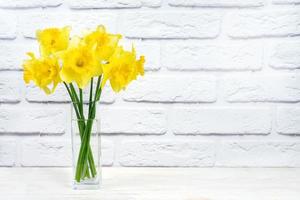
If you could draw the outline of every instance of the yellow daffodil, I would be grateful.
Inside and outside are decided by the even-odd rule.
[[[23,66],[24,72],[23,76],[25,83],[32,82],[43,90],[48,94],[52,93],[60,82],[63,82],[70,97],[78,122],[78,129],[74,131],[80,135],[81,143],[77,153],[74,157],[77,161],[75,164],[76,168],[74,172],[74,180],[77,184],[87,180],[94,180],[98,178],[97,166],[95,164],[93,153],[91,149],[90,139],[93,128],[93,121],[96,117],[96,107],[102,93],[101,90],[109,80],[112,89],[116,92],[126,88],[129,83],[137,78],[138,75],[144,75],[144,65],[145,59],[143,55],[137,58],[134,46],[131,51],[124,50],[122,46],[118,46],[121,35],[107,33],[104,26],[98,26],[95,30],[91,31],[84,35],[69,38],[70,31],[70,27],[58,28],[50,28],[36,31],[37,39],[40,45],[40,57],[35,57],[34,53],[28,53],[30,58],[24,61]],[[88,113],[84,108],[85,100],[84,96],[86,93],[82,90],[89,82],[91,83],[89,92]],[[93,77],[98,77],[95,83]],[[82,119],[88,119],[87,121]]]
[[[38,30],[36,33],[37,38],[40,44],[40,51],[42,55],[47,55],[58,52],[64,50],[68,47],[69,41],[69,39],[70,27],[66,27],[62,28],[49,28],[42,30]]]
[[[98,76],[102,74],[102,68],[95,51],[95,47],[88,46],[84,43],[78,38],[74,38],[71,43],[68,49],[61,54],[62,62],[62,68],[60,74],[61,79],[67,83],[76,82],[79,88],[83,88],[87,85],[91,78],[91,77]]]
[[[125,51],[122,47],[118,47],[114,53],[111,57],[108,64],[103,65],[103,80],[101,84],[102,89],[108,79],[112,88],[115,92],[119,92],[121,89],[125,89],[126,87],[131,81],[136,79],[138,75],[144,75],[144,68],[143,66],[145,61],[144,56],[141,56],[139,60],[136,60],[136,55],[135,50],[133,47],[131,52],[127,51]]]
[[[27,53],[30,57],[30,59],[24,61],[23,65],[24,73],[24,77],[23,77],[25,82],[28,83],[32,81],[39,87],[44,90],[46,94],[49,94],[53,92],[60,81],[59,74],[59,68],[58,61],[56,57],[43,57],[39,59],[36,58],[33,53]],[[50,85],[52,85],[52,89],[49,88]]]
[[[118,34],[111,34],[107,33],[104,26],[98,26],[96,30],[89,33],[84,36],[84,42],[89,46],[96,46],[96,49],[95,49],[100,61],[107,61],[114,52],[118,44],[118,43],[122,36]]]
[[[107,32],[104,26],[100,25],[94,30],[90,31],[82,36],[73,37],[70,41],[70,27],[56,28],[49,28],[37,31],[36,33],[40,46],[40,54],[41,58],[36,58],[33,53],[29,53],[30,59],[26,60],[23,65],[24,69],[24,79],[26,83],[33,81],[36,85],[44,90],[48,94],[53,92],[58,83],[62,81],[68,84],[74,82],[82,89],[89,83],[92,77],[103,75],[102,78],[101,87],[102,89],[108,80],[112,88],[115,92],[119,92],[121,89],[125,89],[127,85],[139,75],[144,75],[144,64],[145,60],[144,55],[137,59],[135,50],[133,46],[131,51],[124,50],[118,43],[122,36],[118,34],[111,34]],[[48,88],[52,84],[52,89]]]

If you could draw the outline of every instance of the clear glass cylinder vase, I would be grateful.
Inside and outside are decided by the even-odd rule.
[[[73,185],[73,189],[99,189],[101,180],[101,151],[100,128],[100,122],[97,118],[93,117],[89,118],[89,114],[91,105],[89,103],[79,106],[75,103],[71,103],[71,127],[72,149]],[[93,105],[97,107],[97,102]]]

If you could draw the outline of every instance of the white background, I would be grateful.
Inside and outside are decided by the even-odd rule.
[[[78,33],[84,28],[93,28],[100,24],[104,24],[110,32],[124,34],[124,45],[130,48],[130,43],[134,41],[138,52],[146,56],[146,75],[130,85],[126,91],[116,95],[107,88],[102,97],[102,102],[99,106],[101,117],[101,130],[103,134],[103,164],[107,166],[188,166],[213,167],[226,166],[230,167],[243,166],[300,166],[300,78],[299,74],[300,62],[300,0],[165,0],[88,0],[84,1],[42,0],[0,0],[0,166],[67,166],[71,165],[70,126],[68,119],[70,108],[66,91],[61,86],[54,95],[46,96],[39,89],[25,85],[22,79],[21,63],[27,51],[38,51],[34,30],[51,26],[62,26],[69,25],[73,27],[73,33]]]

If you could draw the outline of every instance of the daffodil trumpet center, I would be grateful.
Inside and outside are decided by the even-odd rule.
[[[53,47],[56,42],[53,38],[50,43]]]
[[[81,68],[82,67],[84,66],[84,61],[81,59],[77,59],[76,64],[76,66]]]

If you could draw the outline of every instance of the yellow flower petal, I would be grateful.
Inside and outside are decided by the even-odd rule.
[[[110,58],[108,64],[103,65],[103,81],[101,85],[102,89],[108,79],[112,88],[115,92],[119,92],[120,90],[125,89],[128,84],[133,80],[135,80],[138,75],[143,75],[144,73],[144,64],[145,60],[143,56],[141,56],[139,60],[136,60],[136,56],[134,47],[133,47],[131,52],[127,51],[125,51],[122,47],[118,47]]]
[[[39,41],[40,45],[40,51],[43,56],[58,52],[64,50],[68,47],[69,39],[70,27],[65,27],[60,29],[58,28],[48,28],[43,30],[39,30],[36,32],[37,40]]]
[[[57,84],[60,82],[59,73],[59,67],[57,57],[44,57],[37,59],[32,52],[27,54],[30,56],[30,59],[24,61],[23,66],[24,72],[23,76],[25,83],[30,83],[28,82],[33,81],[36,85],[42,89],[48,94],[52,93],[55,89]],[[51,85],[53,86],[51,90],[50,90],[48,86],[52,86]]]
[[[118,43],[122,36],[118,34],[108,34],[106,31],[104,26],[98,26],[96,30],[90,32],[84,36],[84,42],[89,46],[95,46],[96,48],[96,53],[100,61],[107,61],[114,52],[118,44]]]
[[[42,89],[48,94],[52,93],[61,81],[68,83],[75,82],[79,88],[83,88],[88,84],[92,77],[103,75],[102,77],[101,88],[103,88],[108,80],[112,88],[116,92],[125,89],[130,82],[136,79],[138,75],[144,75],[144,66],[145,60],[144,55],[137,59],[134,46],[130,52],[117,45],[122,36],[118,34],[113,34],[107,33],[105,27],[101,25],[94,30],[89,32],[82,37],[75,36],[70,40],[69,36],[70,32],[70,27],[58,28],[49,28],[42,30],[36,32],[38,42],[40,43],[40,50],[41,58],[36,58],[33,53],[28,53],[30,59],[24,61],[23,65],[24,71],[23,78],[26,83],[33,81],[36,85]]]
[[[102,73],[102,67],[99,61],[94,48],[87,45],[78,38],[74,38],[71,43],[68,49],[64,51],[61,55],[62,61],[62,69],[60,73],[61,79],[68,83],[75,81],[80,88],[84,88],[88,83],[91,78],[95,76],[100,76]]]

